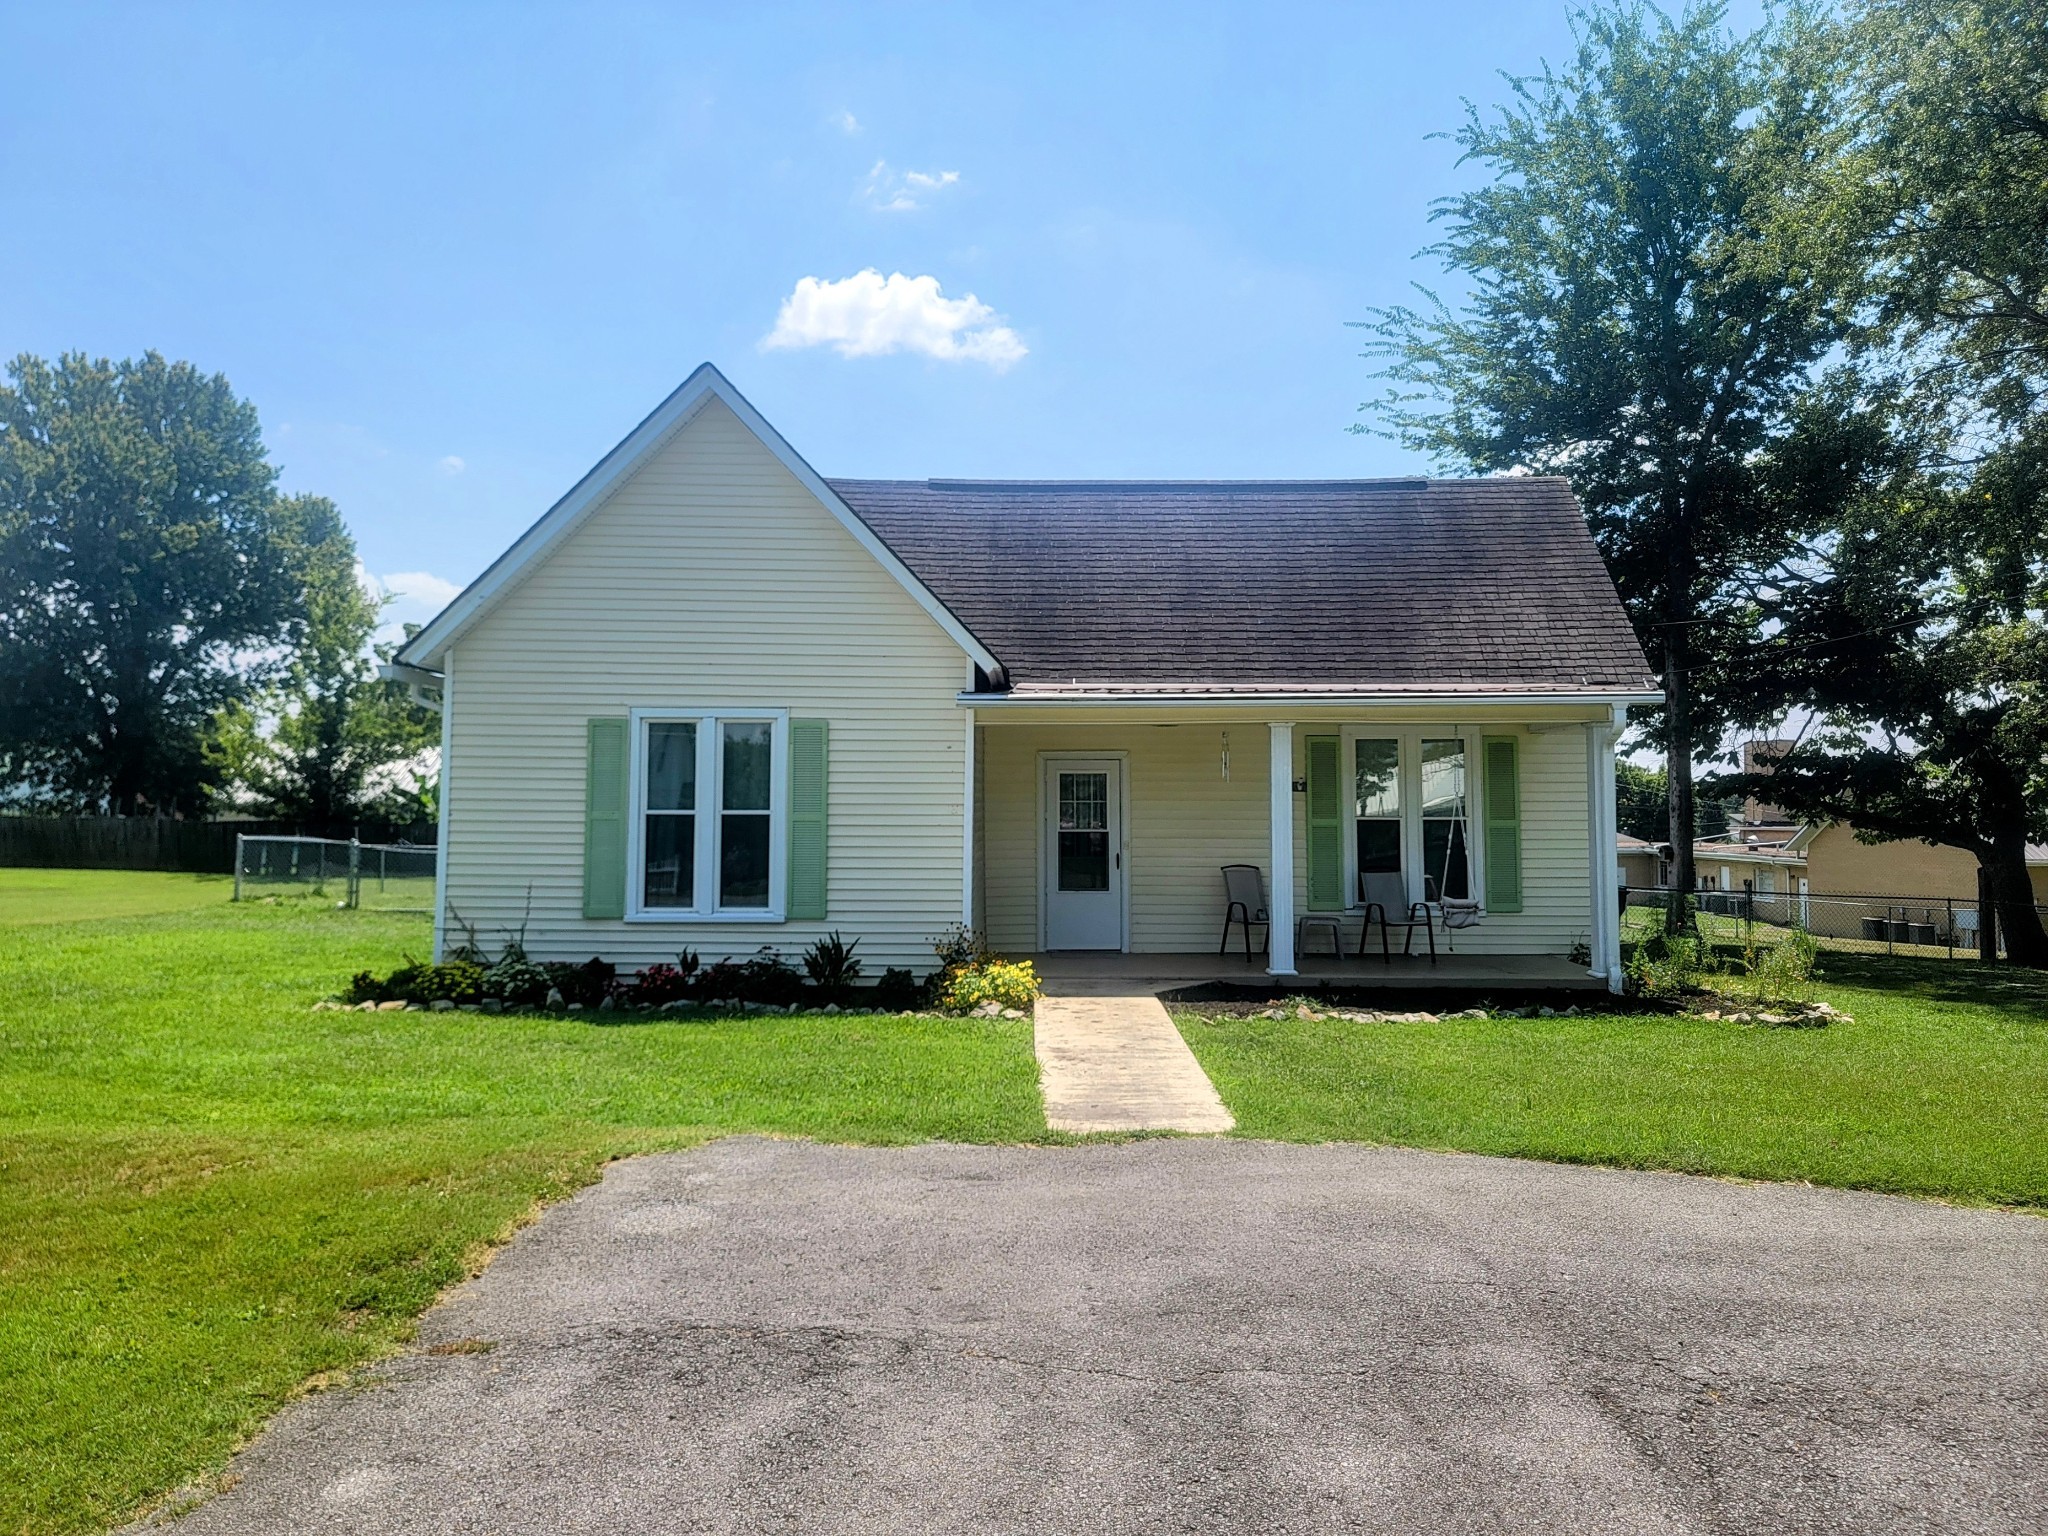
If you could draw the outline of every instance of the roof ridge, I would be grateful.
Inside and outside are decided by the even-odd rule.
[[[1332,478],[1162,479],[1158,478],[996,479],[948,478],[902,479],[826,476],[829,485],[916,487],[936,491],[1074,492],[1095,491],[1139,492],[1155,490],[1165,492],[1200,490],[1219,492],[1273,490],[1428,489],[1434,486],[1526,485],[1538,481],[1563,482],[1564,476],[1495,475],[1491,476],[1405,476]]]

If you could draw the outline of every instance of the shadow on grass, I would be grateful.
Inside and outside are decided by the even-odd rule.
[[[1952,961],[1822,950],[1817,959],[1815,976],[1825,984],[1862,988],[1918,997],[1937,1002],[1966,1004],[2020,1014],[2033,1021],[2048,1017],[2048,973],[2011,965],[1987,966],[1975,960]]]

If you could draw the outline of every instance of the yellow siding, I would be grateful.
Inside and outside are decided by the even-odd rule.
[[[492,949],[520,925],[531,885],[527,946],[538,959],[604,957],[637,967],[694,947],[707,961],[772,943],[792,959],[813,939],[835,927],[855,938],[871,975],[886,965],[930,966],[932,937],[961,914],[964,718],[954,698],[966,678],[962,651],[722,404],[714,400],[466,635],[453,656],[447,903]],[[581,893],[586,720],[644,706],[786,706],[794,717],[830,721],[829,918],[819,923],[642,923],[583,919]]]
[[[1127,753],[1125,805],[1132,950],[1143,952],[1198,952],[1215,947],[1220,936],[1223,905],[1220,866],[1248,862],[1270,873],[1268,726],[1259,718],[1229,724],[987,725],[981,730],[980,879],[982,922],[993,946],[1012,953],[1034,950],[1038,942],[1040,753],[1048,752]],[[1585,738],[1579,730],[1521,735],[1524,857],[1524,912],[1489,914],[1482,926],[1455,935],[1460,952],[1562,954],[1590,931]],[[1304,827],[1299,796],[1294,796],[1296,911],[1306,912]],[[1221,733],[1230,731],[1231,778],[1221,777]],[[1357,943],[1358,917],[1345,917],[1347,944]],[[1305,725],[1296,730],[1296,776],[1300,766]],[[1498,734],[1514,727],[1486,726],[1486,734]]]
[[[1964,850],[1912,840],[1896,840],[1870,844],[1858,842],[1852,827],[1837,822],[1818,831],[1806,848],[1806,873],[1814,893],[1896,895],[1976,900],[1977,893],[1977,861]]]

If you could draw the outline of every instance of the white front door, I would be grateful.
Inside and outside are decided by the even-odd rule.
[[[1091,760],[1054,759],[1046,762],[1044,850],[1042,854],[1045,946],[1049,950],[1119,950],[1123,947],[1124,863],[1122,824],[1122,763],[1117,759]]]

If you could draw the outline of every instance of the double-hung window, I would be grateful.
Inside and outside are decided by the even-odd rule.
[[[632,715],[633,824],[629,916],[644,920],[778,920],[783,916],[787,825],[787,715],[781,709],[707,710],[637,710]]]
[[[1468,899],[1476,892],[1479,873],[1471,822],[1476,800],[1467,737],[1412,731],[1375,731],[1368,727],[1346,732],[1353,775],[1351,862],[1347,875],[1352,900],[1358,900],[1359,875],[1399,875],[1410,899]]]

